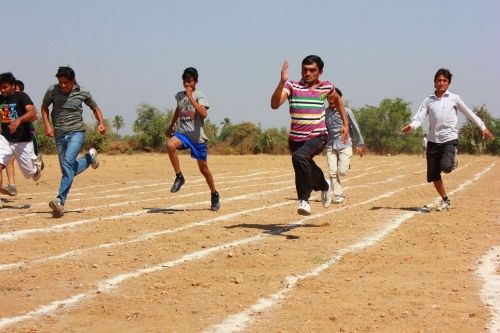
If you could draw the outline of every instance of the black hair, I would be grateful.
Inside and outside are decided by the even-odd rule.
[[[55,76],[58,78],[60,77],[64,77],[70,80],[75,80],[75,76],[76,76],[74,71],[71,67],[67,66],[63,66],[59,67],[57,72]]]
[[[453,74],[450,71],[450,70],[443,68],[439,68],[434,77],[434,81],[436,81],[437,78],[442,75],[446,77],[448,79],[449,83],[451,83]]]
[[[302,62],[302,66],[305,65],[317,64],[318,67],[320,71],[322,71],[324,66],[324,63],[320,57],[315,55],[310,55],[306,57],[305,57]]]
[[[23,82],[20,80],[16,80],[15,85],[18,86],[21,91],[24,91],[25,87]]]
[[[182,75],[182,80],[188,80],[192,79],[196,82],[198,82],[198,71],[193,67],[189,67],[185,69]]]
[[[16,81],[15,77],[14,76],[11,72],[8,72],[0,74],[0,84],[4,84],[7,83],[11,85],[15,85]]]
[[[336,87],[335,88],[335,92],[341,97],[342,97],[342,93],[340,89]]]

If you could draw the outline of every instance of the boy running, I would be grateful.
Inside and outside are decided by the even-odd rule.
[[[340,115],[336,107],[333,96],[328,96],[327,100],[329,105],[325,112],[326,124],[328,130],[327,157],[327,162],[329,171],[330,181],[333,189],[334,203],[341,203],[346,200],[343,192],[339,176],[345,176],[350,168],[350,160],[353,154],[351,137],[354,137],[356,142],[356,153],[362,157],[364,150],[364,140],[360,132],[359,126],[352,111],[346,107],[345,110],[347,114],[349,125],[349,130],[350,136],[346,143],[342,142],[341,137],[341,130],[343,123]],[[342,97],[342,93],[338,88],[334,88],[338,95]],[[330,205],[330,202],[326,202],[326,207]]]
[[[0,76],[0,117],[2,132],[0,136],[0,174],[14,156],[17,160],[21,171],[26,178],[33,178],[36,182],[41,176],[41,163],[36,157],[31,136],[30,124],[37,119],[37,115],[33,103],[27,93],[15,91],[15,85],[16,81],[12,73],[2,73]],[[0,188],[3,187],[1,183],[2,179],[0,177]]]
[[[348,123],[342,99],[335,91],[334,85],[328,81],[321,81],[319,78],[323,71],[324,64],[321,58],[315,55],[310,55],[302,60],[302,79],[298,81],[288,81],[288,61],[284,62],[281,72],[280,80],[271,98],[271,109],[277,109],[288,99],[291,119],[289,138],[289,147],[292,154],[292,162],[295,173],[295,183],[299,204],[297,212],[301,215],[311,215],[311,209],[309,199],[312,191],[321,191],[322,206],[327,207],[331,199],[331,187],[330,180],[326,180],[322,171],[314,162],[313,157],[322,152],[326,145],[328,139],[325,121],[325,101],[328,95],[332,97],[342,119],[343,124],[341,134],[344,143],[348,140]]]
[[[41,110],[45,133],[49,137],[55,137],[56,144],[62,176],[58,195],[55,199],[49,202],[49,206],[53,211],[53,217],[61,217],[64,213],[64,206],[75,176],[83,172],[90,166],[94,169],[98,167],[97,152],[94,148],[90,148],[88,153],[77,159],[79,153],[84,143],[85,137],[85,126],[82,115],[83,111],[82,103],[84,103],[91,108],[98,122],[97,132],[104,134],[106,130],[104,123],[102,112],[88,90],[82,87],[76,82],[74,69],[67,67],[59,67],[56,77],[59,83],[50,86],[43,99]],[[52,103],[52,111],[49,117],[49,107]]]
[[[185,179],[181,171],[177,150],[190,149],[192,158],[196,160],[200,171],[205,178],[211,192],[211,205],[210,210],[214,211],[218,211],[220,207],[220,203],[219,194],[216,190],[213,177],[208,167],[207,160],[208,152],[206,143],[208,139],[205,134],[203,128],[204,120],[208,114],[209,104],[204,94],[195,88],[198,82],[198,73],[195,68],[191,67],[185,69],[182,75],[184,90],[177,93],[175,97],[177,105],[172,121],[165,134],[168,138],[167,145],[167,151],[172,165],[176,174],[175,180],[171,190],[172,193],[178,192],[183,184],[185,183]]]
[[[434,79],[435,92],[424,100],[422,104],[410,123],[400,130],[404,133],[408,133],[416,129],[421,126],[427,116],[429,119],[429,128],[426,154],[427,162],[427,181],[433,183],[436,190],[442,198],[436,209],[438,211],[444,211],[451,208],[451,202],[446,193],[444,185],[441,176],[441,172],[449,173],[456,168],[457,162],[458,127],[457,129],[458,115],[459,111],[480,128],[484,137],[491,140],[495,137],[486,127],[483,121],[472,112],[465,104],[459,96],[448,91],[452,78],[451,72],[447,69],[440,68],[436,73]],[[423,208],[427,210],[431,210],[428,206]]]

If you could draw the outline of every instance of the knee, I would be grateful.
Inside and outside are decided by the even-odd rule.
[[[441,171],[447,174],[451,172],[453,169],[453,163],[451,163],[449,164],[441,165]]]
[[[167,143],[167,147],[166,145],[167,151],[172,152],[176,151],[176,147],[175,143],[171,140],[168,140]]]
[[[348,171],[348,169],[339,169],[338,172],[339,175],[342,176],[346,176]]]
[[[292,160],[295,162],[303,162],[307,160],[308,158],[307,156],[299,152],[294,152],[292,155]]]

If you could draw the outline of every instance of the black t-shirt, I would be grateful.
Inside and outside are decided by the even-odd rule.
[[[15,132],[11,134],[8,127],[11,121],[15,120],[25,114],[27,105],[33,105],[33,102],[27,94],[23,92],[15,92],[9,96],[4,96],[0,95],[0,118],[2,131],[2,135],[10,142],[27,142],[32,140],[30,126],[31,122],[21,122]]]

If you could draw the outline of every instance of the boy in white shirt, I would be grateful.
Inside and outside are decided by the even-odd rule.
[[[457,159],[458,129],[457,124],[459,111],[463,114],[481,130],[484,138],[493,140],[494,136],[486,127],[483,121],[472,112],[465,104],[459,96],[448,91],[452,78],[451,72],[447,69],[440,68],[436,73],[434,79],[435,92],[424,100],[422,104],[410,123],[400,130],[404,133],[408,133],[416,129],[421,126],[427,116],[429,117],[429,129],[427,137],[428,140],[426,153],[427,161],[427,181],[432,182],[442,199],[435,210],[440,211],[444,211],[451,208],[451,203],[446,193],[444,184],[441,178],[441,172],[449,173],[457,167]]]

